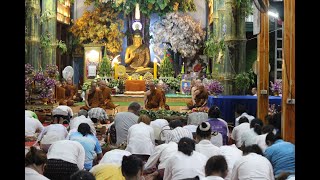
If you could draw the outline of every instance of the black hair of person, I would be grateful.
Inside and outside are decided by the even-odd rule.
[[[171,129],[175,129],[177,127],[183,127],[183,122],[180,120],[174,120],[169,122],[169,126]]]
[[[134,114],[138,115],[141,108],[141,105],[140,104],[136,102],[132,102],[130,105],[129,103],[128,110],[132,110]]]
[[[215,155],[208,159],[206,164],[205,167],[205,172],[206,176],[209,176],[213,174],[211,173],[218,172],[222,174],[225,173],[228,169],[227,161],[223,155]]]
[[[196,132],[196,134],[202,138],[206,138],[210,137],[212,132],[211,129],[211,125],[207,122],[203,122],[197,127]]]
[[[36,147],[32,146],[31,145],[29,152],[26,154],[25,159],[25,166],[28,166],[34,164],[38,166],[46,163],[47,161],[47,157],[46,153],[41,150],[38,150]]]
[[[131,177],[135,177],[138,174],[139,170],[143,171],[143,160],[138,157],[134,155],[129,155],[131,156],[123,156],[122,161],[121,169],[123,176]]]
[[[257,144],[252,144],[254,145],[251,145],[243,147],[243,155],[246,155],[250,153],[254,153],[264,156],[264,155],[261,149]]]
[[[85,170],[80,170],[76,172],[70,176],[70,180],[96,180],[95,176],[90,172]]]
[[[91,131],[91,130],[90,126],[86,123],[81,123],[78,127],[77,131],[83,135],[84,136],[86,136],[88,134],[93,134]]]
[[[239,125],[245,122],[249,123],[249,121],[247,117],[243,116],[239,119]]]
[[[179,151],[185,154],[186,155],[191,156],[193,151],[195,150],[195,141],[192,139],[185,137],[183,137],[183,139],[182,137],[178,143],[178,151]]]
[[[213,106],[209,109],[208,113],[208,117],[211,118],[220,118],[221,112],[218,106]]]
[[[254,128],[254,132],[258,134],[259,135],[261,135],[261,131],[263,126],[263,124],[262,120],[261,120],[257,118],[256,118],[252,120],[250,124],[250,128]]]
[[[269,140],[272,144],[273,143],[278,140],[281,139],[282,139],[280,133],[279,132],[275,134],[273,132],[269,132],[266,137],[265,142],[266,140],[266,143],[267,145]]]

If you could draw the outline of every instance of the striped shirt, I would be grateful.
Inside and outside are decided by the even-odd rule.
[[[169,132],[167,135],[166,139],[166,143],[168,143],[172,141],[177,143],[179,142],[181,138],[186,137],[191,138],[189,139],[193,139],[193,136],[191,132],[187,129],[185,129],[181,127],[176,127],[176,128],[170,131]]]

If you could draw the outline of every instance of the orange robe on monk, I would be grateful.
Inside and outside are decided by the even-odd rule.
[[[111,94],[112,92],[110,88],[109,87],[105,87],[102,91],[101,89],[104,103],[103,108],[106,109],[113,109],[117,107],[113,104],[113,103],[111,99]]]
[[[195,104],[193,104],[193,100],[189,101],[187,104],[188,108],[191,109],[193,108],[205,106],[207,103],[209,93],[208,92],[204,86],[202,85],[203,86],[199,86],[196,91],[199,91],[199,94],[196,95],[195,100]]]
[[[89,92],[91,91],[87,90],[88,97],[87,95],[88,100],[87,98],[87,100],[90,107],[86,106],[86,105],[81,107],[80,109],[84,109],[88,111],[90,108],[102,107],[103,107],[104,103],[103,98],[102,91],[98,89],[97,88],[94,92],[90,93]]]
[[[67,105],[66,101],[64,100],[66,99],[65,96],[65,90],[66,92],[65,88],[58,86],[56,86],[56,100],[59,104],[60,105]]]
[[[165,97],[162,90],[157,89],[153,89],[155,90],[151,91],[150,95],[147,95],[147,102],[145,106],[146,109],[153,109],[155,110],[160,108],[158,107],[165,108],[165,101],[164,97]]]

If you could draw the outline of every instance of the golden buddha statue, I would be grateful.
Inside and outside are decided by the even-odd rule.
[[[129,65],[126,69],[127,69],[127,72],[145,72],[150,70],[152,68],[148,67],[148,66],[150,62],[150,52],[149,47],[144,44],[142,44],[142,39],[141,35],[139,31],[135,31],[134,35],[133,36],[133,45],[128,46],[125,53],[125,63]]]

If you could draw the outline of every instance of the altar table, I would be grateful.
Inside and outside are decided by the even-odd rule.
[[[126,80],[125,83],[125,91],[146,91],[146,87],[145,80]]]
[[[231,124],[234,124],[235,118],[235,109],[237,104],[241,104],[245,106],[248,114],[252,115],[256,117],[257,107],[257,96],[245,95],[247,96],[231,95],[229,96],[216,96],[218,97],[213,96],[209,96],[208,101],[208,106],[209,108],[213,106],[214,105],[218,106],[221,112],[221,117],[226,121]],[[272,104],[281,105],[281,97],[279,96],[269,96],[269,104]]]

